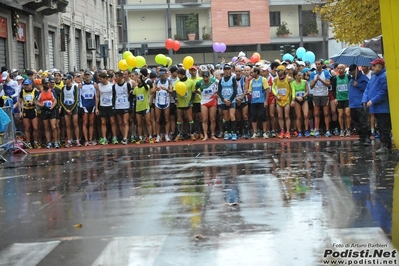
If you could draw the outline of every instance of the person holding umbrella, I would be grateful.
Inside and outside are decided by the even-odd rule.
[[[363,94],[362,102],[364,107],[369,108],[370,113],[375,115],[379,125],[380,132],[381,148],[376,151],[377,154],[384,154],[389,152],[392,147],[392,143],[390,135],[392,127],[391,126],[391,121],[389,104],[387,83],[386,74],[385,61],[381,58],[377,58],[370,63],[373,67],[374,74],[368,84]]]

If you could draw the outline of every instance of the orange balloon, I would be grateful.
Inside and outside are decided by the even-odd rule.
[[[254,52],[256,53],[253,53],[253,55],[257,55],[259,59],[260,60],[261,60],[261,56],[258,52]]]

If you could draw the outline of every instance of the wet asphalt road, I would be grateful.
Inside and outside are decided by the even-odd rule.
[[[398,161],[396,152],[383,156],[376,156],[373,148],[353,148],[350,141],[332,141],[328,142],[295,142],[191,145],[99,150],[10,156],[8,162],[0,165],[0,265],[241,265],[324,265],[322,259],[326,248],[341,251],[334,243],[386,243],[386,250],[391,250],[392,223],[399,215],[393,212],[394,171]]]

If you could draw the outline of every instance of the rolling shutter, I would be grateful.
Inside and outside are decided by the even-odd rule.
[[[23,71],[25,68],[25,53],[24,46],[25,48],[24,42],[17,42],[17,52],[18,70]]]
[[[76,59],[76,70],[79,71],[81,69],[80,64],[80,40],[81,39],[77,38],[75,40],[75,51],[76,55],[75,53]]]
[[[6,64],[6,39],[4,38],[0,38],[0,66],[5,66]]]
[[[72,69],[69,69],[69,52],[68,37],[67,37],[65,38],[64,39],[65,44],[64,59],[64,71],[68,71]]]
[[[49,31],[48,38],[49,55],[49,65],[50,69],[55,67],[54,64],[54,33],[50,33]]]

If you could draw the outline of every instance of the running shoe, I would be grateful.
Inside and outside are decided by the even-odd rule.
[[[99,144],[102,145],[106,145],[107,144],[107,140],[104,138],[100,138]]]
[[[331,137],[332,135],[330,131],[328,130],[327,129],[325,136],[327,137]]]
[[[244,134],[244,138],[247,139],[249,139],[249,134],[245,133],[247,134]]]
[[[97,144],[97,142],[95,141],[89,141],[89,145],[92,146],[98,145]]]
[[[158,135],[155,141],[155,143],[157,143],[161,142],[161,137]]]
[[[183,139],[181,135],[182,134],[178,134],[174,140],[176,142],[184,140]]]
[[[237,139],[237,135],[234,133],[230,135],[232,136],[231,139],[231,140],[236,141]]]
[[[290,139],[291,135],[290,132],[286,132],[284,136],[286,139]]]
[[[352,136],[351,135],[351,131],[352,130],[348,129],[347,128],[345,136],[348,137]]]
[[[278,138],[281,139],[283,139],[285,135],[284,134],[284,130],[281,130],[279,134],[278,133]]]
[[[90,145],[89,141],[85,141],[84,146],[90,146]]]
[[[195,134],[191,134],[190,138],[191,138],[192,141],[196,141],[197,138],[196,138]]]
[[[172,140],[168,137],[170,136],[166,134],[165,136],[165,140],[166,142],[170,142]]]
[[[149,137],[148,143],[153,144],[154,144],[154,141],[152,137],[150,139]]]
[[[310,135],[309,131],[305,131],[304,135],[305,135],[306,138],[310,137]]]
[[[299,132],[297,137],[300,138],[304,137],[302,136],[304,135],[300,132]]]
[[[41,145],[36,141],[34,141],[34,148],[37,149],[41,149]]]
[[[316,138],[320,137],[320,132],[317,130],[315,130],[313,136]]]
[[[26,143],[25,146],[27,149],[32,149],[32,147],[31,143]]]
[[[54,142],[54,148],[59,149],[60,147],[59,143],[58,142]]]
[[[271,134],[272,138],[275,138],[277,136],[275,131],[273,130],[272,129]]]
[[[46,147],[47,149],[51,149],[52,147],[52,143],[50,142],[48,142]]]
[[[126,145],[128,144],[128,142],[127,138],[124,138],[121,142],[121,144]]]
[[[254,132],[251,138],[252,139],[257,139],[257,134],[255,133]]]
[[[77,147],[81,147],[82,145],[78,139],[77,141],[76,139],[75,144]]]
[[[113,137],[112,140],[112,144],[119,144],[119,143],[116,137]]]
[[[296,137],[298,136],[298,132],[295,130],[294,129],[293,136]]]
[[[266,133],[263,133],[263,137],[264,139],[268,139],[269,137],[268,133],[264,132]]]
[[[338,129],[339,128],[335,128],[334,131],[334,135],[338,136],[339,134],[340,136],[340,133]]]
[[[346,136],[345,135],[345,131],[342,129],[341,128],[339,136],[342,137]]]
[[[230,139],[229,135],[231,135],[226,131],[224,134],[224,140],[229,140]]]

